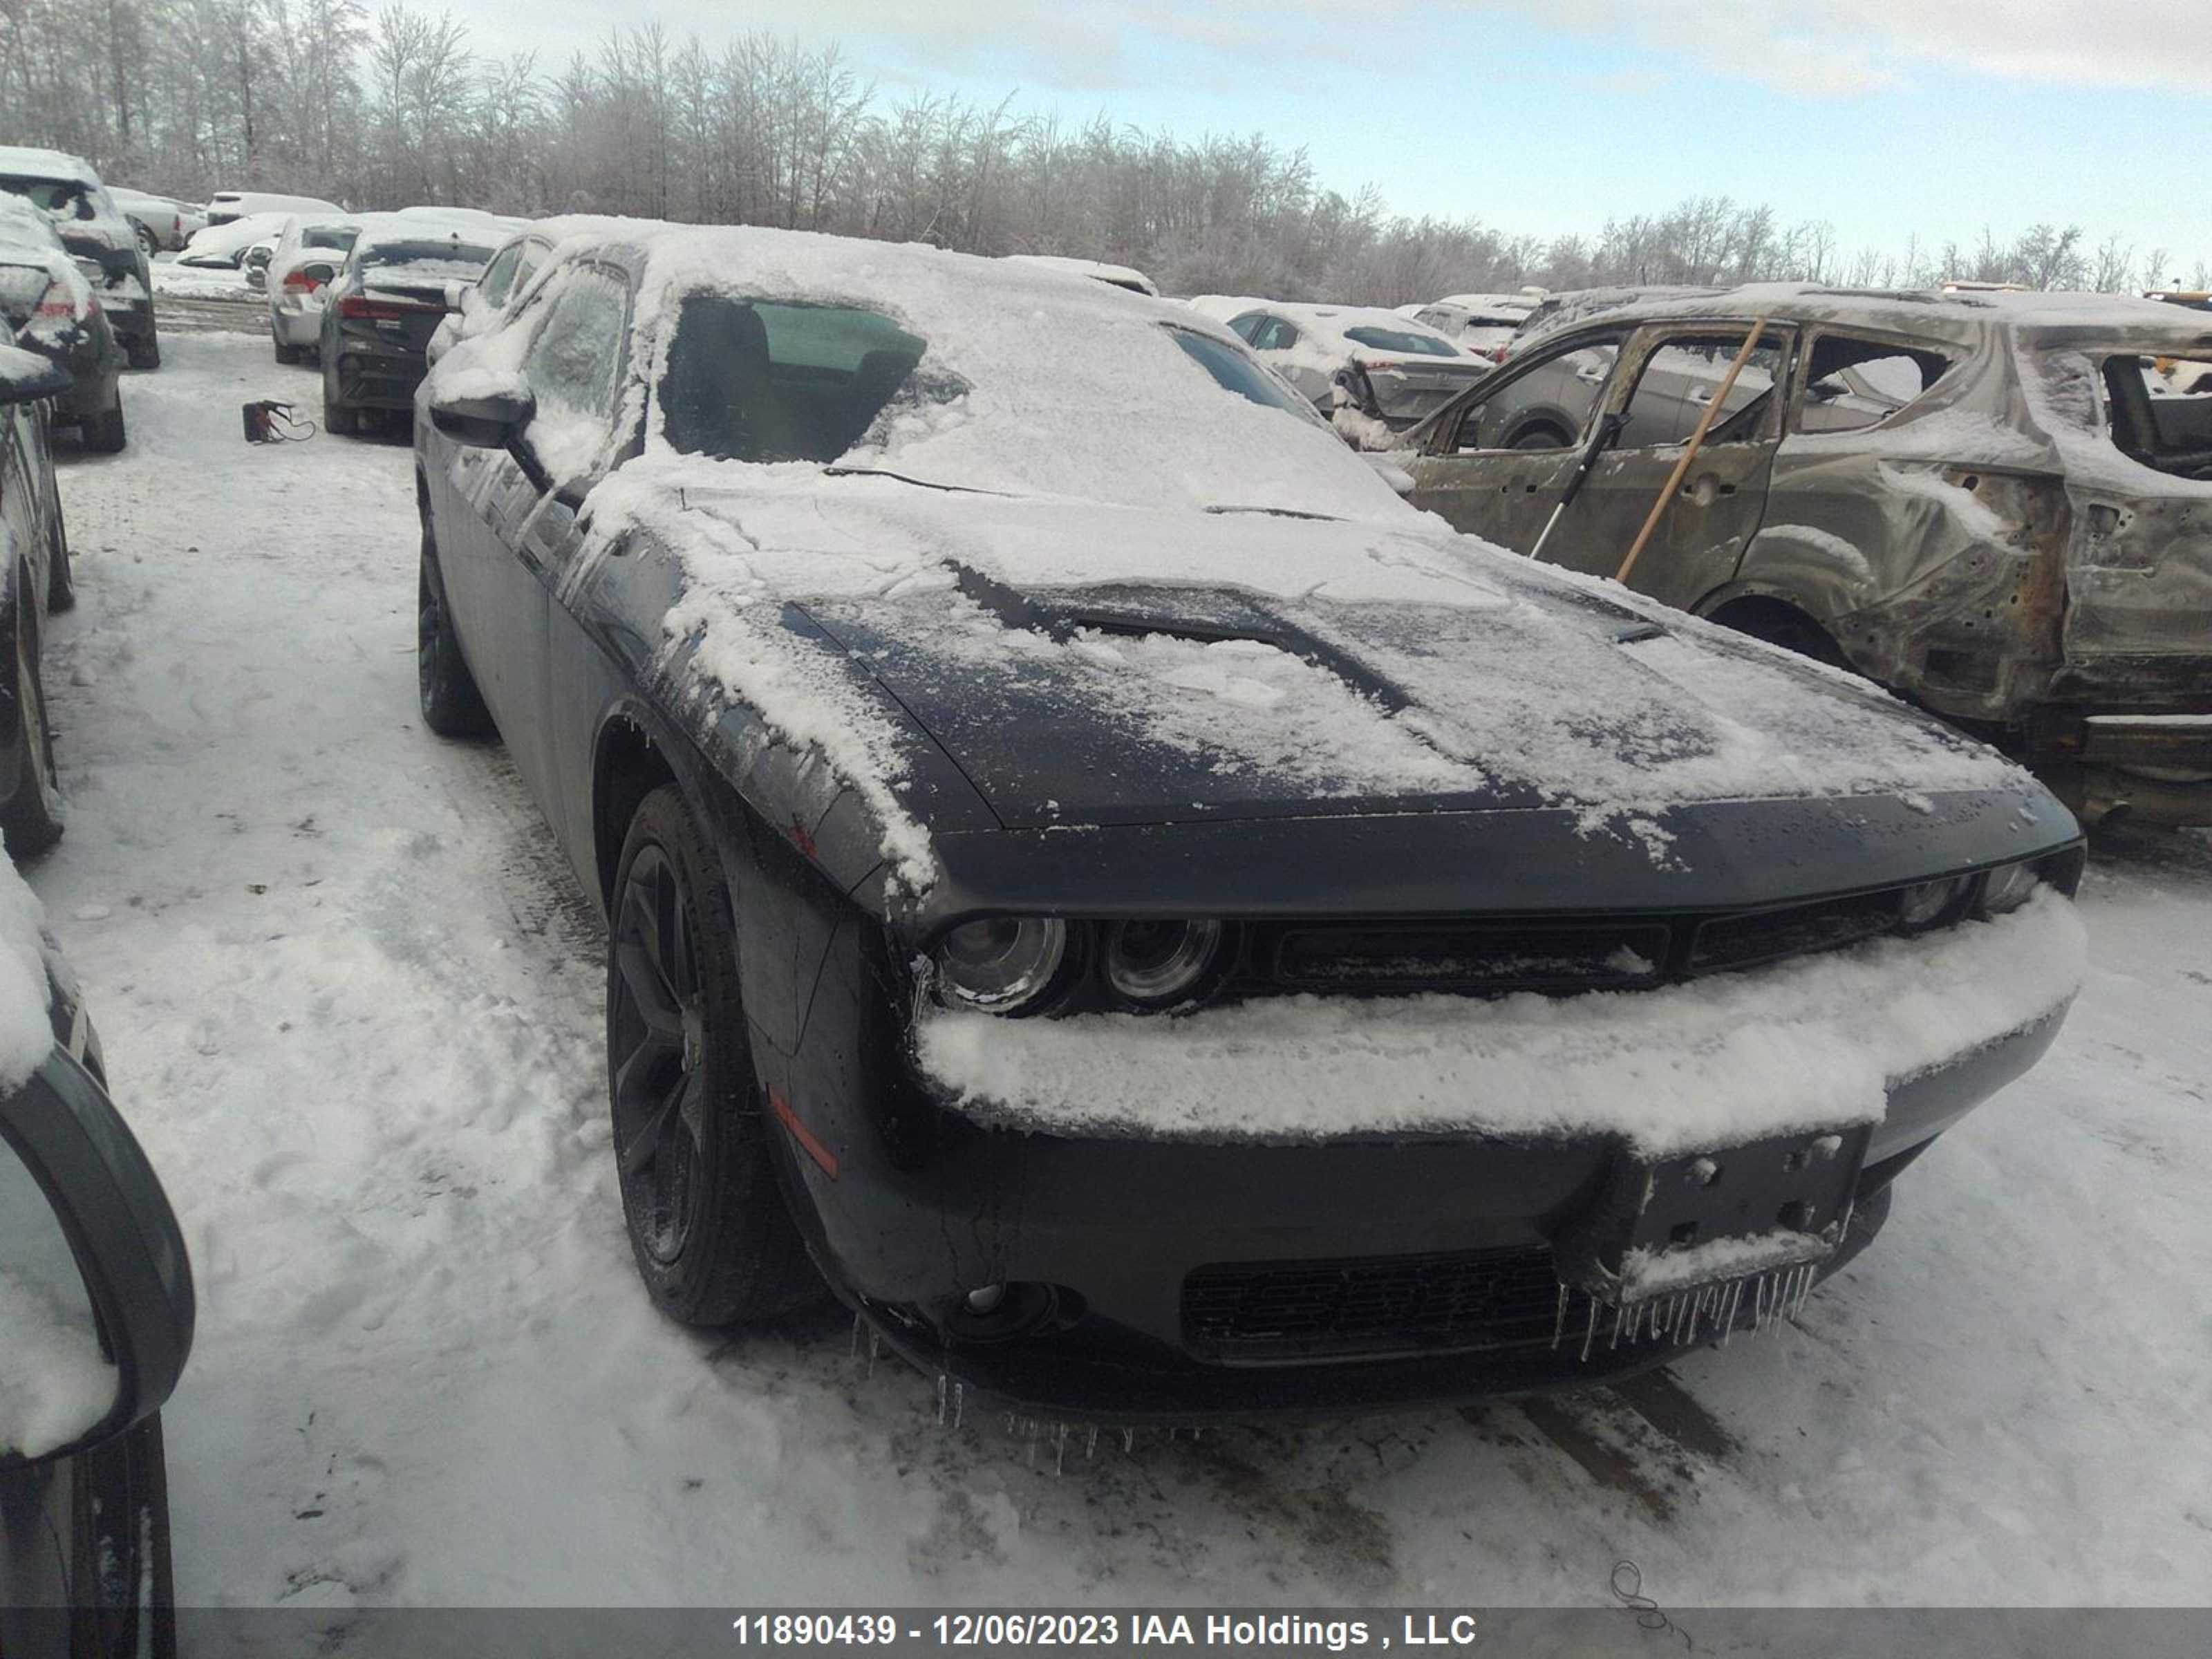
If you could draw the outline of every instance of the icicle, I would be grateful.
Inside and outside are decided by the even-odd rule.
[[[1743,1281],[1738,1279],[1727,1287],[1727,1300],[1725,1310],[1720,1316],[1719,1322],[1721,1330],[1720,1345],[1723,1349],[1727,1346],[1733,1334],[1737,1309],[1740,1303]]]
[[[1055,1474],[1064,1477],[1066,1452],[1067,1436],[1067,1426],[1064,1422],[1057,1425]]]
[[[1133,1455],[1135,1432],[1134,1428],[1125,1428],[1122,1432],[1125,1455]]]
[[[1567,1285],[1563,1282],[1559,1285],[1554,1330],[1551,1346],[1555,1352],[1558,1348],[1563,1334],[1565,1321],[1567,1313],[1570,1294]]]
[[[964,1382],[958,1382],[954,1385],[954,1407],[953,1427],[957,1431],[961,1426],[964,1413]]]
[[[850,1350],[851,1358],[857,1360],[860,1353],[862,1334],[866,1322],[860,1314],[855,1312],[852,1331]]]
[[[1089,1427],[1085,1453],[1086,1461],[1094,1460],[1100,1431],[1098,1424],[1093,1423]]]
[[[936,1378],[937,1416],[938,1425],[942,1429],[946,1425],[949,1389],[947,1374],[940,1372]]]
[[[870,1380],[873,1377],[881,1345],[879,1334],[872,1328],[869,1333],[866,1375]]]
[[[1581,1352],[1581,1361],[1586,1363],[1588,1359],[1595,1331],[1597,1305],[1594,1297],[1589,1297],[1585,1334]]]
[[[1615,1308],[1615,1313],[1609,1345],[1610,1348],[1615,1350],[1619,1347],[1626,1309],[1617,1304]]]

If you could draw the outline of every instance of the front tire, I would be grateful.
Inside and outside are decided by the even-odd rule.
[[[824,1293],[779,1188],[763,1090],[752,1061],[740,993],[732,902],[720,865],[672,784],[649,793],[632,818],[618,863],[611,907],[607,975],[607,1056],[610,1103],[624,1212],[638,1270],[658,1307],[681,1322],[708,1327],[758,1321],[808,1304]]]
[[[418,578],[418,700],[424,725],[434,733],[451,738],[488,735],[495,726],[462,653],[447,605],[433,534],[427,520],[423,526]]]
[[[0,834],[10,855],[19,861],[45,852],[58,841],[64,831],[63,804],[58,784],[51,734],[45,712],[35,603],[27,579],[18,583],[14,632],[14,682],[21,757],[15,795],[0,811]]]

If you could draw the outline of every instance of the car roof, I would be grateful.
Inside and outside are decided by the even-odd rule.
[[[94,189],[100,186],[98,174],[83,158],[54,149],[20,146],[0,146],[0,174],[75,182]]]

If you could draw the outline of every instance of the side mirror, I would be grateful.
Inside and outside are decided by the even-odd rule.
[[[173,1389],[191,1346],[197,1308],[184,1238],[153,1170],[100,1084],[74,1058],[57,1048],[25,1084],[0,1103],[0,1472],[71,1456],[116,1436],[157,1410]]]
[[[74,385],[73,376],[64,365],[33,353],[16,349],[0,361],[0,404],[10,404],[31,403],[67,393]],[[22,365],[19,373],[15,367]]]
[[[431,390],[428,405],[434,428],[463,443],[481,447],[505,447],[535,416],[535,398],[523,375],[514,371],[465,368]]]
[[[449,282],[445,285],[443,297],[447,310],[450,313],[465,313],[469,307],[471,296],[475,291],[475,284],[458,280]]]

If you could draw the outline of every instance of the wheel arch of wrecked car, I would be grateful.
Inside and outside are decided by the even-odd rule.
[[[2039,470],[1902,453],[1884,427],[1847,434],[1792,434],[1778,449],[1765,514],[1730,582],[1698,602],[1697,613],[1711,617],[1731,600],[1753,594],[1782,600],[1805,612],[1830,635],[1852,667],[1952,718],[2008,724],[2043,691],[2059,665],[2069,514],[2063,479]]]

